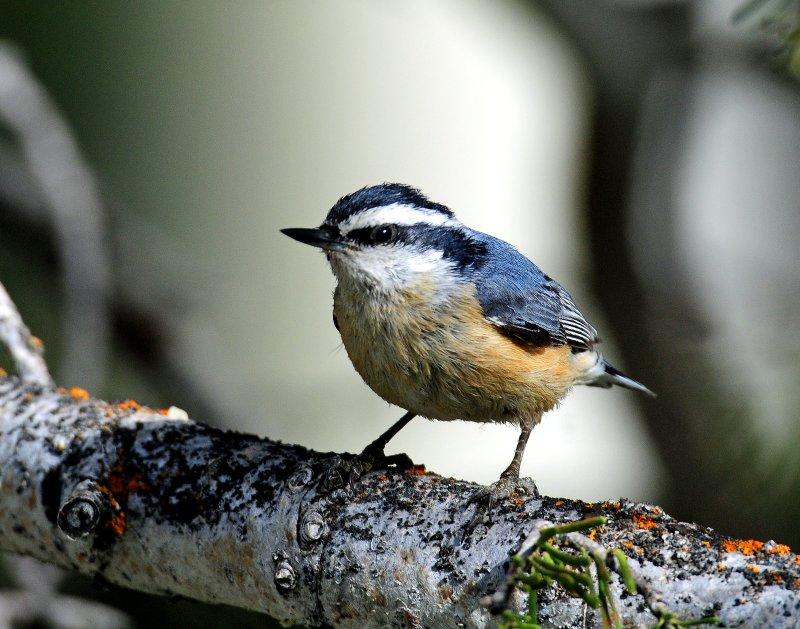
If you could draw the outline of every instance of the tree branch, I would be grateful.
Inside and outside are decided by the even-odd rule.
[[[22,379],[43,385],[52,385],[52,380],[47,366],[42,356],[43,352],[43,345],[41,341],[32,335],[22,319],[15,305],[2,284],[0,284],[0,337],[9,350]]]
[[[37,80],[15,48],[7,42],[0,41],[0,118],[15,135],[32,180],[49,212],[58,241],[66,291],[65,334],[66,341],[62,369],[70,378],[79,373],[84,383],[100,384],[108,361],[110,326],[107,303],[111,287],[111,258],[103,228],[105,212],[92,170],[85,161],[69,127],[43,86]],[[87,322],[92,322],[91,329],[87,329]]]
[[[0,285],[0,339],[8,344],[24,378],[0,376],[0,549],[20,553],[136,590],[227,604],[261,612],[295,624],[355,627],[486,627],[498,622],[483,605],[499,590],[513,609],[522,609],[522,593],[507,593],[510,556],[528,552],[542,522],[559,524],[602,513],[608,523],[579,545],[599,544],[593,552],[619,547],[627,556],[641,594],[629,595],[616,575],[610,575],[611,595],[625,623],[649,624],[665,609],[689,619],[715,614],[726,625],[793,627],[800,621],[800,558],[783,545],[727,539],[711,530],[674,520],[655,507],[620,500],[595,504],[552,498],[516,498],[494,505],[483,522],[473,528],[475,484],[441,477],[418,468],[370,472],[351,487],[332,487],[326,473],[340,457],[242,434],[223,432],[181,417],[181,412],[149,410],[130,400],[117,404],[91,399],[83,389],[55,389],[15,308]],[[539,593],[539,618],[545,626],[578,626],[600,618],[581,601],[555,585]]]
[[[597,505],[548,498],[511,501],[494,506],[490,521],[467,532],[474,507],[466,505],[476,486],[428,473],[374,472],[364,477],[351,492],[321,490],[319,482],[332,456],[245,435],[222,432],[188,420],[177,420],[127,401],[116,405],[84,397],[82,390],[62,391],[10,377],[0,378],[0,546],[141,591],[183,596],[265,612],[279,619],[309,625],[364,626],[479,627],[494,622],[478,601],[504,584],[506,564],[539,519],[562,523],[600,512],[610,519],[594,540],[608,548],[621,547],[660,602],[688,619],[716,613],[726,625],[794,626],[800,618],[800,563],[786,547],[729,541],[710,530],[675,521],[654,507],[614,501]],[[585,612],[582,602],[553,588],[540,602],[542,619],[571,626],[580,624]],[[625,621],[644,623],[655,621],[641,597],[624,595],[618,581],[613,582]]]

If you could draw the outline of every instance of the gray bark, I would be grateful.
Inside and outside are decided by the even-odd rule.
[[[540,519],[559,523],[602,512],[610,519],[595,541],[627,552],[639,580],[649,583],[649,605],[641,595],[627,596],[616,586],[623,618],[634,625],[654,622],[650,608],[655,600],[690,619],[714,612],[727,625],[787,627],[800,623],[800,565],[795,554],[773,544],[739,545],[698,526],[675,521],[657,508],[623,501],[594,504],[548,498],[511,499],[495,505],[486,520],[471,531],[467,528],[476,507],[468,504],[476,485],[427,473],[376,470],[364,476],[348,491],[321,483],[335,456],[237,433],[219,431],[189,420],[172,418],[132,403],[116,405],[9,376],[0,379],[0,548],[80,571],[128,588],[238,606],[304,625],[458,627],[488,627],[496,622],[479,603],[503,582],[506,563]],[[553,587],[543,599],[541,617],[547,626],[573,626],[600,621],[579,602]]]

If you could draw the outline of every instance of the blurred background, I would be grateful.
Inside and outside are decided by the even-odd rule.
[[[723,533],[800,545],[800,255],[800,56],[795,48],[800,3],[793,0],[414,1],[234,2],[0,2],[0,278],[46,349],[57,382],[85,387],[98,397],[184,408],[198,420],[327,451],[359,451],[403,413],[377,398],[353,371],[331,321],[332,277],[324,258],[278,234],[281,227],[318,225],[338,196],[380,181],[409,182],[453,209],[465,223],[508,240],[566,286],[604,338],[607,358],[660,394],[654,401],[625,390],[578,389],[533,432],[523,468],[545,494],[594,500],[622,496],[662,504],[673,516],[715,527]],[[15,626],[266,626],[258,615],[110,589],[23,559],[6,557],[0,581],[0,621]],[[440,474],[486,483],[495,479],[514,451],[515,428],[415,420],[390,445]]]

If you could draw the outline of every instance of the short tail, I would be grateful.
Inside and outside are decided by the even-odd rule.
[[[585,383],[589,386],[594,386],[608,388],[615,385],[642,392],[652,397],[656,397],[656,394],[639,382],[629,377],[601,359],[598,367],[602,366],[604,370],[595,378],[591,382]]]

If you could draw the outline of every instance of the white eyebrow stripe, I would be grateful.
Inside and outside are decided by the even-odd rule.
[[[449,225],[454,226],[460,224],[457,220],[440,212],[422,209],[407,205],[397,204],[391,204],[362,211],[348,218],[339,225],[340,230],[344,235],[356,229],[385,224],[392,224],[404,226],[414,225],[419,223],[435,226]]]

